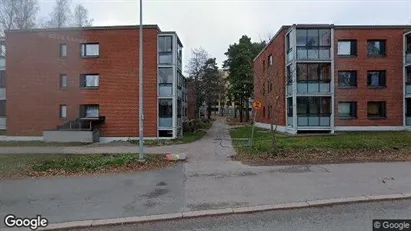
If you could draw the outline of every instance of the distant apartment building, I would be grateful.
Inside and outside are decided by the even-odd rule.
[[[263,105],[262,109],[256,112],[256,121],[258,126],[268,128],[270,123],[278,125],[278,131],[293,133],[308,131],[323,131],[332,133],[336,131],[384,131],[407,130],[411,129],[411,26],[373,26],[303,25],[295,24],[291,26],[283,26],[258,56],[254,59],[254,94],[255,100],[261,101]]]
[[[6,82],[5,83],[6,76],[6,49],[5,38],[0,38],[0,130],[5,130],[6,128],[6,88],[5,90]]]
[[[9,140],[48,140],[57,137],[63,141],[80,141],[75,137],[84,137],[90,141],[105,141],[136,139],[139,135],[139,26],[113,26],[111,27],[100,27],[6,31],[7,91],[7,128],[6,135]],[[144,25],[143,29],[144,39],[144,86],[144,138],[175,138],[182,135],[182,123],[187,115],[187,95],[186,80],[182,73],[182,43],[175,32],[161,31],[157,25]],[[4,62],[0,56],[0,71]],[[0,85],[0,97],[3,97]],[[1,119],[4,114],[0,114],[0,127]]]

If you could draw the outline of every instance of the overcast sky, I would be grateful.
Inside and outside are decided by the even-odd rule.
[[[217,61],[220,66],[225,59],[224,53],[227,49],[229,44],[236,42],[244,34],[249,35],[254,42],[266,38],[268,34],[274,35],[281,26],[297,23],[356,24],[410,24],[410,0],[342,0],[338,1],[332,0],[302,0],[296,1],[288,0],[162,0],[143,0],[143,24],[157,24],[161,30],[176,31],[184,46],[184,64],[188,59],[192,48],[202,47],[208,51]],[[72,4],[82,3],[89,11],[90,17],[94,19],[94,26],[109,25],[131,25],[139,23],[139,0],[72,0]],[[40,17],[44,17],[49,14],[54,4],[54,0],[40,0]]]

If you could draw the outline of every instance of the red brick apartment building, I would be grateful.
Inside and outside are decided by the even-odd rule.
[[[7,51],[6,58],[6,88],[7,92],[6,119],[6,140],[36,140],[75,141],[103,141],[137,139],[139,132],[138,78],[139,68],[139,26],[114,26],[112,27],[100,27],[53,29],[41,29],[18,31],[6,31],[5,42]],[[182,44],[176,33],[161,31],[157,25],[144,25],[143,29],[144,39],[144,134],[145,138],[174,138],[182,134],[182,123],[187,113],[186,81],[182,73]]]
[[[283,26],[258,56],[254,59],[254,97],[263,103],[263,109],[256,112],[256,122],[257,126],[268,128],[271,121],[278,126],[279,131],[294,133],[306,131],[360,131],[411,130],[411,26],[375,26],[297,25]]]

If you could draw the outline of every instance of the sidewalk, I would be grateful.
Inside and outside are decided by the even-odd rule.
[[[51,223],[84,220],[114,218],[171,213],[190,211],[295,202],[302,202],[310,200],[355,197],[367,195],[380,195],[406,193],[411,193],[411,163],[373,163],[264,167],[251,167],[232,161],[228,157],[235,152],[227,141],[222,147],[217,139],[221,138],[228,139],[228,126],[222,121],[216,121],[205,137],[197,142],[179,147],[189,155],[188,163],[180,163],[172,167],[149,172],[131,174],[81,177],[14,180],[0,181],[0,218],[12,213],[20,217],[31,217],[39,214],[48,218]],[[5,226],[0,221],[0,228]]]

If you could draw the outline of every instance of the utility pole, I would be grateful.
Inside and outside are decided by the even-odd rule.
[[[140,0],[140,17],[139,38],[139,160],[142,161],[144,160],[144,146],[143,142],[144,132],[144,113],[143,108],[144,104],[143,99],[143,50],[143,33],[142,12],[142,0]]]

